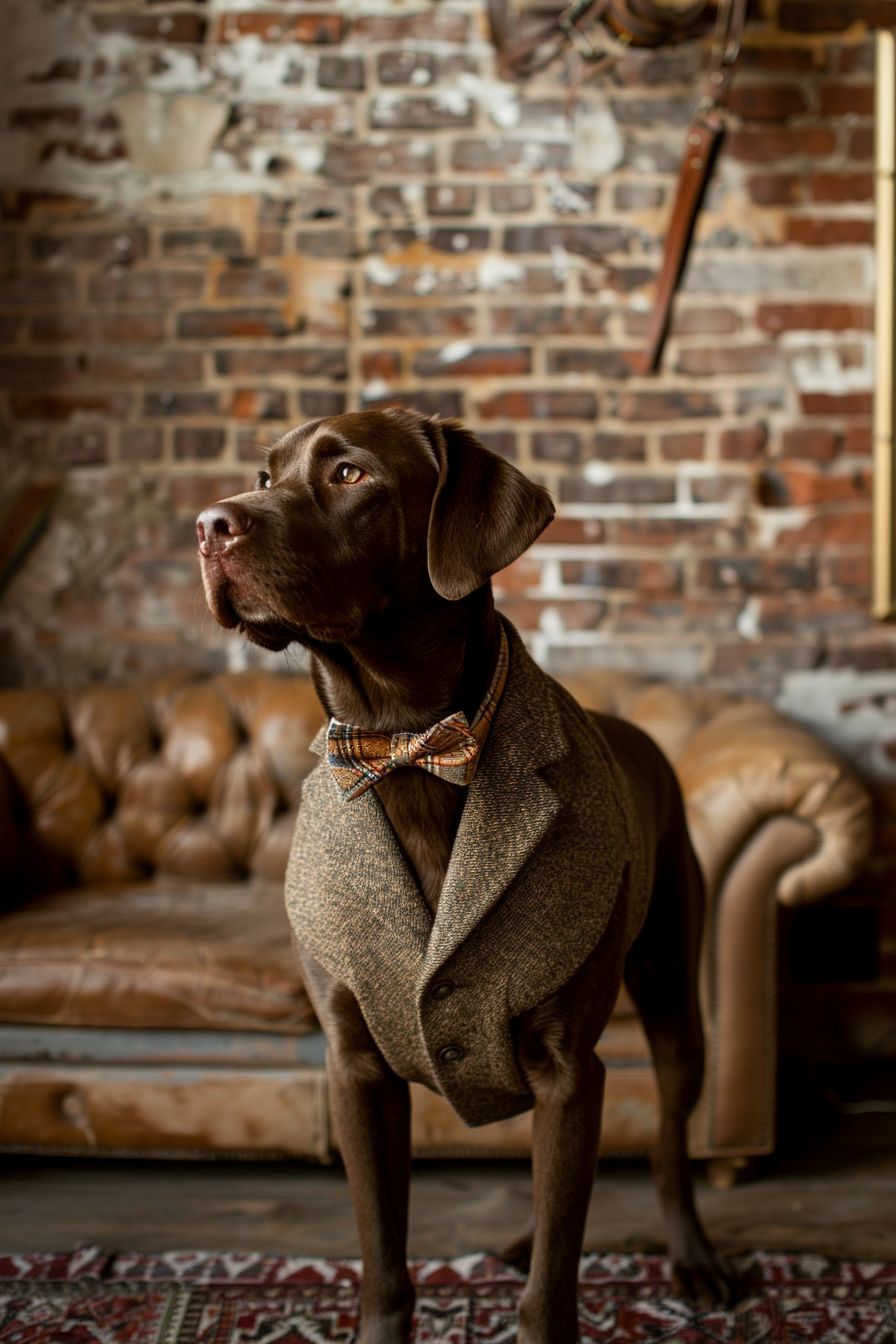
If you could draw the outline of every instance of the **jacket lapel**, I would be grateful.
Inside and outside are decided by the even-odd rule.
[[[545,836],[562,807],[556,792],[540,775],[538,770],[562,757],[569,747],[547,679],[534,663],[513,628],[505,623],[510,644],[510,668],[507,685],[465,802],[424,963],[424,977],[432,975],[473,931],[522,869]]]

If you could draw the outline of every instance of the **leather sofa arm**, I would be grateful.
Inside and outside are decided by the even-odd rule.
[[[787,817],[804,827],[809,843],[800,847],[782,847],[779,872],[771,875],[773,893],[782,904],[795,906],[817,900],[852,881],[870,852],[872,836],[872,806],[869,793],[854,773],[808,730],[761,703],[750,701],[726,707],[688,738],[675,764],[683,790],[692,834],[711,898],[716,897],[742,850],[772,818]]]
[[[19,879],[23,857],[23,831],[16,814],[13,786],[13,782],[4,761],[0,758],[0,870],[8,882]]]

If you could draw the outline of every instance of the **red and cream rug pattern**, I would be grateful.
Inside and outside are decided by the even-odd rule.
[[[358,1329],[358,1263],[251,1253],[174,1252],[162,1255],[109,1252],[86,1246],[71,1253],[0,1255],[0,1344],[351,1344]],[[896,1263],[853,1262],[810,1255],[758,1254],[738,1258],[737,1267],[748,1293],[734,1311],[690,1309],[671,1294],[666,1263],[658,1256],[605,1253],[582,1258],[579,1295],[581,1340],[617,1344],[816,1344],[892,1344],[896,1339]],[[520,1275],[492,1256],[477,1255],[446,1261],[417,1261],[412,1268],[418,1291],[414,1344],[511,1344],[515,1339],[515,1311],[523,1281]]]

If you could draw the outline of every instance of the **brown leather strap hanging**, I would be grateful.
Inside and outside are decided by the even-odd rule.
[[[522,30],[509,19],[509,0],[488,0],[488,14],[503,73],[513,77],[526,77],[557,57],[569,42],[583,59],[596,63],[614,59],[627,45],[651,46],[694,38],[705,0],[683,0],[679,6],[650,0],[575,0],[558,15],[531,24]],[[747,0],[718,0],[716,24],[703,94],[687,134],[648,329],[646,349],[633,360],[636,371],[651,372],[657,367],[668,329],[673,299],[687,259],[690,241],[724,131],[724,110],[745,21]],[[588,20],[587,32],[579,25]]]
[[[688,131],[665,241],[663,255],[648,326],[646,348],[635,360],[635,370],[646,374],[657,368],[668,331],[673,300],[686,262],[695,224],[725,130],[724,116],[734,63],[739,53],[747,0],[719,0],[716,28],[703,95]]]

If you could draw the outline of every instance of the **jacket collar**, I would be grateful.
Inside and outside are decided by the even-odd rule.
[[[375,790],[345,802],[334,780],[328,779],[332,792],[333,820],[350,846],[362,846],[367,879],[395,883],[396,861],[404,870],[406,929],[420,948],[427,921],[430,927],[424,955],[424,976],[429,979],[474,930],[524,866],[556,818],[561,806],[558,796],[538,772],[567,753],[569,746],[549,680],[534,663],[513,626],[502,617],[509,644],[509,671],[506,685],[466,799],[434,920],[407,865]],[[319,756],[326,753],[326,727],[322,728],[310,746]]]

